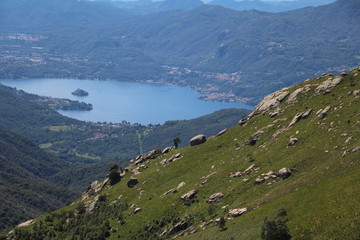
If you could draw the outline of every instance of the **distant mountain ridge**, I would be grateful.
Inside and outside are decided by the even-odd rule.
[[[311,6],[315,7],[332,3],[337,0],[308,0],[286,1],[263,1],[257,0],[253,1],[243,0],[245,1],[227,0],[214,0],[208,3],[210,5],[217,5],[237,10],[241,11],[244,10],[256,10],[260,11],[277,13],[280,12],[293,10]]]
[[[326,5],[273,14],[254,10],[246,11],[237,11],[217,6],[203,4],[198,7],[182,11],[169,11],[139,16],[134,16],[124,10],[105,3],[76,1],[78,14],[64,6],[57,11],[55,6],[63,3],[52,0],[43,5],[31,6],[30,1],[14,6],[17,1],[6,1],[0,6],[3,18],[2,54],[7,58],[0,70],[0,75],[4,78],[39,77],[49,76],[53,77],[115,79],[127,81],[149,81],[195,88],[206,94],[232,96],[255,105],[265,95],[273,91],[324,72],[340,72],[360,64],[359,40],[359,27],[360,17],[359,3],[355,1],[339,1]],[[14,32],[24,31],[43,36],[37,43],[10,38]],[[27,52],[39,57],[40,62],[34,62]],[[21,51],[13,51],[13,46],[22,45]],[[54,4],[50,13],[47,9],[47,5]],[[14,12],[25,17],[20,20]],[[7,11],[9,3],[14,11]],[[69,14],[70,18],[60,18]],[[102,6],[98,12],[96,6]],[[67,5],[73,0],[66,0]],[[235,100],[227,97],[228,101]]]

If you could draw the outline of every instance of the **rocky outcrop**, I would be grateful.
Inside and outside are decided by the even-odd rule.
[[[189,224],[187,221],[182,221],[178,223],[168,231],[168,235],[170,235],[170,236],[175,234],[176,233],[184,230],[188,228]]]
[[[98,193],[104,188],[109,181],[109,178],[106,178],[103,182],[95,181],[92,183],[91,184],[83,194],[81,197],[82,202],[84,200],[85,200]]]
[[[228,214],[232,217],[238,217],[245,213],[246,211],[247,213],[247,208],[239,208],[237,209],[230,209]]]
[[[205,142],[207,141],[205,140],[207,140],[205,135],[201,134],[198,135],[194,137],[190,140],[190,145],[193,146],[199,145]]]
[[[278,91],[274,93],[268,95],[255,107],[254,111],[256,111],[265,112],[269,110],[277,107],[289,94],[289,92],[284,90],[286,90],[289,88],[285,88],[283,89]]]
[[[194,198],[198,192],[198,190],[194,189],[191,190],[185,194],[181,196],[181,199],[185,201],[187,201]]]
[[[325,81],[320,84],[316,89],[316,93],[320,93],[322,91],[326,91],[323,93],[328,93],[342,81],[342,77],[338,76],[336,77],[332,77]]]
[[[224,194],[220,192],[219,193],[215,193],[210,196],[206,201],[206,202],[210,204],[212,203],[216,203],[220,201],[220,199],[224,197]]]
[[[162,152],[162,154],[165,154],[170,152],[176,149],[174,146],[169,146],[171,147],[166,147]]]
[[[139,155],[134,159],[129,162],[132,163],[136,165],[138,165],[148,160],[157,158],[158,157],[162,154],[162,151],[159,149],[155,149],[151,151],[144,154]]]
[[[279,170],[277,174],[278,177],[282,179],[285,179],[289,177],[290,175],[291,177],[291,170],[288,168],[283,168]]]
[[[360,146],[355,147],[354,149],[350,150],[344,152],[342,156],[344,157],[351,154],[358,152],[360,152]]]
[[[292,120],[288,126],[288,128],[292,127],[293,126],[301,119],[303,114],[301,113],[297,113]]]
[[[164,165],[169,163],[172,162],[176,161],[182,158],[182,154],[180,153],[174,155],[168,159],[165,159],[161,161],[160,160],[160,164]]]
[[[29,226],[35,223],[35,220],[33,219],[26,221],[17,225],[17,227],[24,227]]]
[[[327,117],[328,113],[331,108],[332,107],[328,106],[323,110],[322,109],[318,111],[317,116],[319,119],[323,119],[323,118]]]

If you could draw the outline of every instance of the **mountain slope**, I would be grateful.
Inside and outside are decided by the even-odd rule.
[[[279,12],[293,10],[307,7],[312,6],[318,6],[325,5],[336,1],[332,0],[315,0],[281,1],[247,1],[225,0],[214,0],[208,3],[210,5],[217,5],[237,10],[256,10],[260,11],[277,13]]]
[[[264,218],[275,216],[277,211],[283,218],[287,215],[286,224],[293,239],[358,239],[360,217],[359,186],[360,123],[359,119],[360,95],[360,67],[340,76],[325,75],[276,92],[266,97],[248,117],[222,135],[211,139],[200,145],[175,150],[154,160],[149,159],[130,165],[127,170],[121,173],[122,179],[112,185],[106,182],[94,183],[76,204],[38,219],[33,225],[13,231],[10,239],[29,239],[49,236],[53,239],[75,238],[120,239],[168,239],[174,237],[181,239],[260,239]]]
[[[42,151],[34,144],[16,134],[10,132],[0,126],[0,197],[0,228],[1,230],[19,223],[30,218],[34,218],[51,210],[56,209],[70,203],[76,196],[76,194],[64,188],[57,186],[46,179],[46,177],[56,174],[66,167],[66,163]]]

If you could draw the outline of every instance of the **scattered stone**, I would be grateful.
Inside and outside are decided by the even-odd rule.
[[[302,114],[301,119],[306,119],[307,118],[311,115],[312,111],[312,109],[309,109],[309,110]]]
[[[177,189],[170,189],[170,190],[161,195],[160,197],[162,197],[166,195],[173,194],[177,192]]]
[[[244,178],[243,181],[245,183],[249,181],[249,179],[248,178]]]
[[[352,95],[356,97],[356,96],[360,96],[360,90],[355,90]]]
[[[350,136],[350,137],[345,140],[345,144],[349,143],[349,142],[354,138]]]
[[[225,129],[221,131],[216,135],[219,136],[220,136],[224,134],[229,130],[227,129]]]
[[[168,235],[174,235],[176,233],[184,230],[187,229],[187,228],[189,224],[187,221],[182,221],[178,223],[175,226],[169,230]]]
[[[127,186],[130,188],[132,188],[139,183],[137,179],[135,178],[130,178],[128,182],[127,181]]]
[[[17,225],[17,227],[24,227],[29,226],[35,223],[35,220],[33,219],[26,221]]]
[[[238,123],[238,125],[242,126],[245,125],[245,124],[247,121],[246,117],[245,119],[241,119]]]
[[[289,142],[288,142],[287,146],[293,146],[298,142],[298,138],[290,138]]]
[[[344,152],[342,156],[345,157],[346,156],[360,151],[360,146],[355,147],[354,149],[350,150]]]
[[[162,154],[164,154],[168,153],[173,150],[175,149],[177,149],[173,146],[169,147],[166,147],[162,152]]]
[[[241,208],[237,209],[230,209],[229,211],[229,215],[232,217],[236,217],[240,216],[246,212],[247,210],[247,208]]]
[[[269,114],[270,118],[272,118],[278,115],[279,113],[279,111],[274,111],[276,112],[273,112]]]
[[[95,210],[94,209],[98,207],[98,202],[99,204],[100,200],[99,196],[97,196],[92,200],[88,201],[84,203],[85,207],[85,211],[89,213],[91,213]]]
[[[328,105],[325,109],[320,112],[317,116],[319,119],[323,119],[323,118],[327,117],[328,113],[328,111],[329,111],[331,107],[329,106]]]
[[[302,117],[303,114],[301,113],[297,113],[294,117],[290,123],[288,127],[289,128],[296,124]]]
[[[345,72],[341,72],[343,73],[340,73],[340,76],[344,77],[348,75],[349,74]]]
[[[181,157],[182,159],[182,154],[180,153],[178,153],[174,155],[168,159],[165,159],[160,162],[160,164],[164,165],[165,164],[169,164],[167,163],[173,162],[180,159]]]
[[[176,189],[179,189],[183,187],[186,183],[185,182],[181,182],[177,187]]]
[[[260,184],[264,182],[265,180],[266,179],[257,177],[255,180],[255,184]]]
[[[194,189],[192,190],[191,190],[185,194],[181,196],[181,199],[185,201],[189,200],[195,197],[198,192],[198,190]]]
[[[282,179],[284,179],[288,178],[291,174],[291,172],[289,168],[283,168],[279,170],[277,176]]]
[[[224,194],[220,192],[218,193],[213,194],[209,197],[210,198],[205,201],[210,204],[212,203],[216,203],[220,201],[220,199],[224,197]]]
[[[199,145],[205,142],[206,142],[206,138],[205,135],[201,134],[199,135],[198,135],[194,137],[190,140],[190,145],[193,146]]]
[[[142,210],[141,208],[136,208],[133,213],[136,214]]]
[[[252,164],[251,166],[246,169],[243,173],[243,174],[247,174],[247,175],[255,171],[255,164]]]
[[[232,178],[239,177],[243,174],[241,172],[237,172],[235,173],[231,173],[230,176]]]
[[[251,136],[249,139],[244,142],[245,145],[254,146],[259,139],[259,137],[257,136]]]
[[[144,154],[139,155],[134,159],[130,161],[132,163],[136,165],[138,165],[146,161],[147,160],[154,159],[161,155],[162,153],[163,152],[159,149],[154,149],[156,150],[153,150]]]

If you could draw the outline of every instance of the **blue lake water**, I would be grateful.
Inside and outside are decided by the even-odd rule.
[[[163,123],[168,120],[180,120],[191,119],[205,115],[221,109],[232,108],[241,108],[252,109],[252,106],[239,103],[209,102],[202,101],[198,99],[201,95],[192,89],[174,86],[154,84],[146,84],[134,82],[111,81],[89,80],[63,79],[23,79],[19,80],[0,80],[2,84],[36,94],[40,95],[81,101],[92,104],[94,108],[92,111],[58,111],[63,115],[84,121],[117,123],[125,120],[132,123],[149,124],[154,124]],[[74,96],[70,93],[78,88],[83,89],[90,94],[85,97]]]

